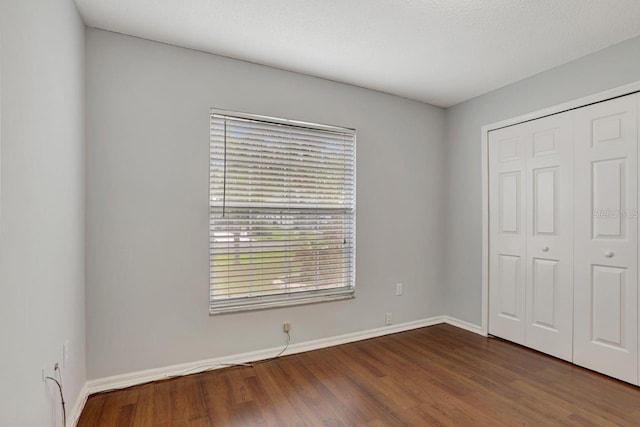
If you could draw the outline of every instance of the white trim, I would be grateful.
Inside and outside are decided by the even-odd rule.
[[[1,92],[2,84],[1,72],[2,66],[2,41],[0,37],[0,233],[2,229],[1,224],[2,226],[2,171],[2,114],[1,110],[2,98],[2,90]],[[2,240],[0,235],[0,237],[0,243]]]
[[[455,318],[448,316],[444,316],[444,323],[448,324],[455,327],[483,336],[487,336],[487,333],[483,332],[482,326],[474,324]]]
[[[325,291],[305,292],[304,295],[297,295],[293,293],[287,294],[279,294],[259,300],[252,300],[249,298],[245,298],[241,301],[237,302],[226,300],[222,300],[210,301],[209,315],[215,315],[246,311],[250,311],[281,307],[336,301],[355,298],[355,288],[351,287],[346,290],[330,289]]]
[[[489,277],[489,241],[488,237],[489,227],[489,221],[488,217],[489,211],[488,166],[488,132],[504,127],[536,119],[585,106],[591,104],[626,95],[640,91],[640,80],[633,83],[611,89],[546,108],[512,118],[486,125],[481,127],[482,185],[482,308],[481,328],[483,335],[488,335]]]
[[[174,365],[112,376],[88,381],[86,387],[89,395],[110,390],[123,388],[168,378],[223,368],[227,364],[238,364],[262,360],[274,357],[281,351],[281,347],[262,350]],[[297,343],[290,345],[283,355],[289,355],[358,341],[410,330],[448,322],[446,316],[437,316],[429,318],[357,332],[326,338]]]
[[[75,427],[79,420],[81,414],[83,410],[89,395],[88,388],[88,384],[89,383],[85,382],[78,395],[72,409],[69,413],[67,417],[67,427]]]
[[[482,198],[482,248],[481,252],[482,264],[481,318],[481,328],[483,335],[488,335],[488,328],[489,274],[489,183],[488,178],[489,174],[488,167],[488,131],[483,126],[481,138],[482,144],[481,148]]]

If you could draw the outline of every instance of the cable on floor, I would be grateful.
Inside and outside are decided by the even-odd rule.
[[[282,356],[286,351],[290,345],[291,337],[289,332],[286,332],[287,340],[285,347],[275,356],[270,358],[257,361],[241,363],[217,363],[213,365],[203,365],[191,368],[180,373],[152,380],[137,384],[135,386],[142,386],[156,381],[160,381],[172,379],[191,374],[208,372],[216,369],[220,367],[253,367],[258,363],[262,363],[274,360]],[[122,387],[116,387],[99,392],[104,393],[128,388],[133,386],[124,386]]]

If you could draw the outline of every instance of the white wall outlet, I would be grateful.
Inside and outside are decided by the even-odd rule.
[[[391,312],[387,312],[385,316],[385,323],[386,325],[390,325],[392,322],[392,314]]]
[[[283,332],[285,333],[289,333],[291,329],[291,324],[289,322],[285,322],[284,324],[283,322]]]
[[[70,341],[68,340],[63,344],[62,349],[62,367],[65,368],[67,367],[69,361],[70,351]]]
[[[396,294],[397,296],[401,296],[403,292],[403,284],[401,283],[397,283],[396,286]]]

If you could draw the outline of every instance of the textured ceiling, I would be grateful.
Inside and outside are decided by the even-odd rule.
[[[84,19],[89,26],[196,49],[369,88],[441,106],[450,106],[640,34],[640,0],[75,0]]]

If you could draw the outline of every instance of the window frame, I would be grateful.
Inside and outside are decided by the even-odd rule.
[[[221,314],[233,312],[246,311],[332,301],[356,298],[356,187],[356,162],[357,133],[355,129],[351,128],[293,120],[215,108],[211,108],[209,118],[210,131],[209,142],[210,153],[209,158],[209,250],[209,288],[210,294],[209,315]],[[340,288],[287,292],[271,295],[263,295],[214,300],[213,291],[214,266],[212,245],[213,233],[211,224],[214,220],[212,202],[212,181],[213,159],[212,153],[213,141],[211,132],[214,122],[214,116],[224,116],[234,119],[242,119],[311,130],[334,132],[350,136],[352,141],[353,162],[352,166],[353,194],[353,207],[350,213],[352,226],[351,232],[353,240],[353,247],[350,254],[351,282]]]

